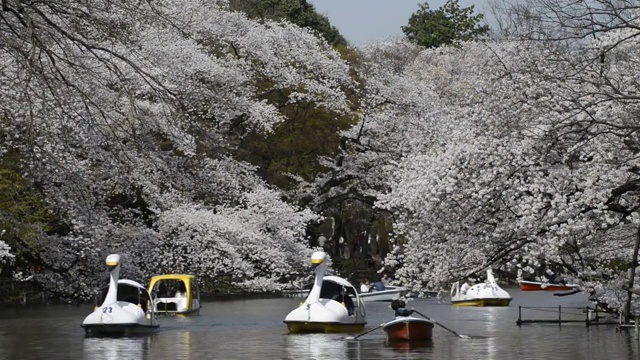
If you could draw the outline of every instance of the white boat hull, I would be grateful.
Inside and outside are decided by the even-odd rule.
[[[353,327],[360,328],[364,328],[364,321],[358,321],[358,317],[349,315],[347,310],[344,305],[336,301],[327,299],[320,299],[319,301],[311,304],[304,304],[290,312],[286,317],[284,321],[292,333],[317,332],[324,332],[328,333],[335,332],[343,332],[344,329]]]
[[[387,289],[380,291],[374,291],[360,294],[360,298],[365,302],[370,302],[379,301],[383,302],[385,301],[390,302],[400,298],[405,290],[404,288],[400,287],[387,287]]]
[[[154,300],[154,307],[153,312],[160,314],[195,314],[199,313],[201,306],[197,299],[193,299],[190,307],[187,298],[158,298]]]
[[[309,304],[303,304],[289,313],[285,319],[285,322],[290,320],[301,321],[335,322],[350,321],[348,311],[343,305],[336,301],[327,299],[319,299],[319,301]]]
[[[85,318],[81,326],[84,328],[87,336],[116,335],[126,336],[132,334],[136,334],[153,332],[158,328],[158,324],[154,321],[150,314],[148,316],[139,306],[127,302],[120,301],[110,305],[99,307]]]

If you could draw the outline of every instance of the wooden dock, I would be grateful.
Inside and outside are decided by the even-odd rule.
[[[597,307],[593,308],[588,307],[582,308],[568,308],[575,310],[582,310],[582,313],[586,314],[584,319],[579,319],[575,317],[582,314],[571,313],[572,319],[563,318],[562,306],[557,306],[557,319],[522,319],[522,310],[534,310],[550,312],[556,312],[555,308],[545,307],[525,307],[519,306],[519,315],[516,323],[519,327],[523,324],[546,323],[560,324],[567,323],[583,323],[587,326],[600,325],[616,325],[616,332],[633,329],[635,333],[635,339],[640,342],[640,314],[632,314],[629,309],[625,309],[630,313],[623,317],[623,311],[618,312],[619,319],[613,320],[609,316],[605,318],[600,318]],[[627,291],[630,300],[633,294],[640,295],[640,290],[636,289],[632,289],[633,283],[634,273],[631,273],[630,285],[623,285],[622,288]],[[637,268],[638,248],[640,245],[640,236],[634,247],[634,261]],[[568,314],[565,311],[565,316]]]
[[[618,325],[618,322],[605,319],[600,316],[597,310],[589,307],[567,307],[563,308],[562,306],[554,307],[528,307],[518,306],[519,314],[516,324],[520,326],[524,324],[534,324],[538,323],[549,324],[553,324],[582,323],[586,326],[605,325]],[[523,309],[529,312],[546,313],[552,313],[557,314],[557,318],[549,319],[550,318],[540,319],[522,319]]]

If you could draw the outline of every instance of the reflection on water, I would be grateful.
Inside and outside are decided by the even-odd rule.
[[[157,334],[157,338],[154,342],[154,353],[158,353],[162,355],[163,358],[180,359],[188,360],[198,358],[197,351],[193,349],[193,336],[192,331],[187,330],[177,331],[171,329]]]
[[[427,300],[415,300],[411,306],[458,333],[472,336],[471,340],[460,338],[439,326],[434,328],[432,345],[405,343],[385,344],[386,337],[382,329],[375,330],[355,340],[344,338],[354,334],[324,334],[290,335],[282,321],[288,312],[299,303],[294,299],[268,299],[207,302],[200,315],[188,318],[173,317],[159,318],[160,330],[151,336],[131,338],[86,338],[80,324],[92,307],[51,306],[39,308],[0,309],[0,359],[40,360],[75,359],[148,359],[161,360],[190,359],[285,359],[289,360],[318,359],[504,359],[623,359],[638,358],[638,343],[632,332],[617,333],[614,326],[592,326],[587,328],[582,324],[517,326],[518,306],[582,306],[578,297],[555,297],[551,294],[531,294],[512,291],[512,306],[500,308],[460,308]],[[393,314],[386,303],[367,303],[367,331],[391,319]]]
[[[96,337],[85,337],[83,345],[83,350],[84,358],[91,359],[117,360],[132,359],[142,359],[146,357],[151,346],[151,336],[128,338]]]
[[[8,349],[10,348],[9,345],[9,340],[10,338],[7,333],[1,330],[0,331],[0,359],[10,358],[9,357],[9,353]]]
[[[191,331],[185,331],[180,333],[176,333],[176,337],[175,346],[176,348],[180,349],[181,359],[191,359]]]
[[[324,359],[348,359],[355,358],[349,355],[349,341],[345,340],[340,334],[294,334],[286,336],[285,346],[291,359],[301,358]],[[359,343],[355,342],[356,343],[350,347],[354,347]]]
[[[385,345],[393,350],[397,352],[404,353],[411,352],[416,353],[414,352],[429,353],[433,351],[431,349],[434,345],[432,339],[427,341],[396,341],[386,342]]]
[[[486,348],[487,354],[489,359],[494,359],[499,358],[499,352],[498,345],[496,341],[496,335],[499,330],[498,327],[499,322],[497,320],[500,315],[504,316],[508,315],[508,307],[488,307],[483,310],[484,315],[485,335],[488,336],[486,340]]]
[[[383,334],[362,340],[349,339],[339,334],[304,334],[302,335],[288,335],[285,340],[285,347],[288,355],[287,359],[301,359],[352,360],[385,359],[418,359],[429,358],[434,346],[432,341],[416,342],[386,342]]]
[[[433,353],[434,341],[410,342],[386,342],[383,333],[363,340],[349,339],[339,334],[317,334],[287,335],[285,345],[289,359],[323,359],[340,360],[344,359],[355,360],[378,359],[420,359]]]
[[[193,344],[197,344],[197,331],[200,327],[199,324],[200,316],[196,314],[191,315],[173,314],[171,315],[165,315],[158,318],[160,329],[153,339],[153,348],[152,357],[166,359],[183,359],[187,360],[199,358],[198,354],[203,347],[202,345],[198,346]]]

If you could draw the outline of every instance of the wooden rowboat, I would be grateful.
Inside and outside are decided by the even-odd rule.
[[[520,280],[519,282],[521,291],[567,291],[575,289],[579,286],[577,285],[568,284],[550,283],[545,283],[541,282],[529,281]]]
[[[383,329],[386,333],[388,342],[425,341],[431,340],[432,336],[432,331],[434,326],[434,322],[429,320],[410,316],[406,317],[402,317],[398,316],[394,320],[387,322],[383,327]]]

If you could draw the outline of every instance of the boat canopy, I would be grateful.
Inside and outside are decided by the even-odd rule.
[[[130,286],[145,290],[146,292],[146,288],[144,286],[137,282],[132,280],[126,279],[120,279],[119,281],[118,279],[118,284],[123,284],[130,285]]]
[[[357,298],[358,294],[355,288],[349,282],[344,279],[340,277],[334,276],[324,276],[323,280],[320,297],[323,298],[331,298],[335,295],[340,293],[340,292],[343,287],[347,294],[351,295]]]
[[[148,290],[154,297],[161,298],[173,298],[177,290],[179,290],[180,286],[184,285],[184,290],[185,292],[189,303],[192,299],[197,299],[199,302],[200,296],[200,291],[195,275],[187,274],[163,274],[154,276],[151,278]]]
[[[117,289],[117,301],[124,301],[139,305],[146,311],[147,304],[151,299],[150,293],[148,291],[143,285],[135,281],[127,279],[119,279]],[[100,306],[104,301],[109,289],[109,285],[107,285],[101,289],[96,298],[96,306]]]
[[[195,276],[194,275],[186,274],[165,274],[161,275],[152,276],[150,284],[152,285],[156,282],[160,280],[181,280],[187,282],[185,283],[190,282],[195,280]]]
[[[327,276],[323,277],[323,281],[330,281],[338,284],[339,285],[345,286],[347,287],[354,288],[353,285],[343,278],[336,276],[334,276],[330,275],[332,276]]]

